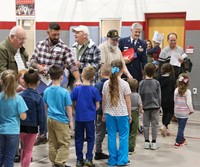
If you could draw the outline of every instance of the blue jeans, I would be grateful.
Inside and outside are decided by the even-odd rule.
[[[176,139],[176,143],[182,144],[182,143],[184,139],[184,131],[188,118],[177,118],[178,122],[178,130]]]
[[[16,150],[17,145],[19,141],[19,134],[15,134],[11,135],[7,134],[0,134],[0,167],[2,167],[4,164],[4,167],[13,167],[14,165],[14,158]]]
[[[75,121],[75,144],[77,160],[83,160],[83,152],[84,136],[84,131],[86,131],[87,148],[86,159],[92,160],[93,158],[93,151],[95,139],[95,125],[94,121],[89,121],[85,122]]]
[[[127,116],[112,116],[108,114],[106,114],[106,125],[108,136],[108,150],[109,154],[108,165],[114,166],[115,165],[124,165],[128,163],[128,159],[129,135],[129,131],[130,127],[129,122],[129,117]],[[117,146],[117,132],[119,135],[119,146]]]

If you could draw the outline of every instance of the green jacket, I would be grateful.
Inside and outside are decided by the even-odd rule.
[[[10,42],[9,38],[7,38],[7,39],[1,42],[0,45],[0,73],[5,70],[10,69],[14,70],[14,71],[18,72],[18,69],[17,64],[14,57],[17,52],[17,49],[13,48]],[[26,52],[24,47],[23,47],[19,49],[21,50],[20,51],[21,57],[23,61],[26,68],[27,68],[27,64],[26,63],[28,60],[28,53]]]

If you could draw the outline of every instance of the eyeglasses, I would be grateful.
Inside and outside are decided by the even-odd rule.
[[[14,36],[21,41],[24,41],[28,38],[24,37],[26,38],[21,38],[15,35]]]

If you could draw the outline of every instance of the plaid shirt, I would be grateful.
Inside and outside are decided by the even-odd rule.
[[[96,70],[95,83],[98,79],[98,71],[100,67],[100,51],[99,49],[91,39],[88,45],[81,56],[80,56],[79,60],[81,65],[80,70],[81,73],[83,69],[83,68],[89,66],[91,66],[95,68]],[[78,47],[78,44],[76,43],[72,46],[76,48]]]
[[[72,72],[78,70],[76,63],[73,56],[74,56],[70,49],[59,39],[59,42],[55,45],[52,47],[51,47],[49,42],[49,38],[47,38],[44,40],[39,42],[36,47],[32,56],[30,60],[30,65],[34,67],[33,64],[33,63],[42,64],[49,66],[53,65],[54,64],[61,65],[59,66],[65,67]]]

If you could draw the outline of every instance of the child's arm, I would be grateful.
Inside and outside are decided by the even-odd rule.
[[[194,113],[192,102],[191,92],[188,88],[188,90],[186,94],[186,99],[187,105],[190,111],[190,116],[193,112]]]
[[[72,106],[67,106],[66,108],[66,112],[69,119],[69,125],[71,129],[74,129],[73,122],[72,110]]]
[[[102,110],[103,114],[102,116],[102,120],[104,123],[106,119],[105,118],[105,95],[103,95],[102,98]]]
[[[25,120],[27,116],[26,112],[22,112],[20,115],[20,119],[22,120]]]
[[[131,105],[130,94],[126,95],[125,96],[125,100],[128,111],[129,118],[130,120],[130,124],[132,122],[131,111]]]
[[[100,102],[96,102],[96,109],[97,111],[100,107]]]
[[[143,114],[143,107],[142,103],[140,104],[139,105],[139,113],[142,114]]]

